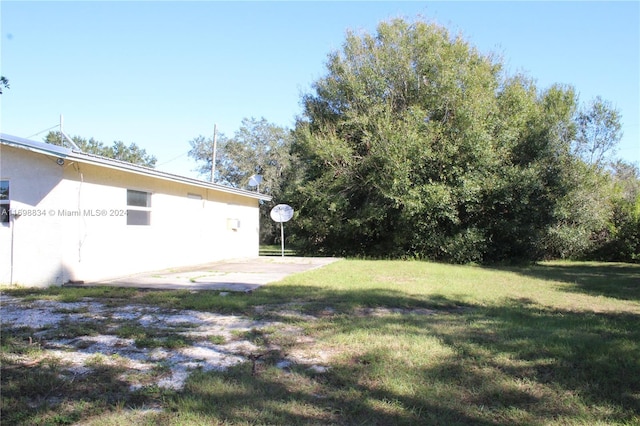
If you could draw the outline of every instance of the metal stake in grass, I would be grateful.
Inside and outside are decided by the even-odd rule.
[[[270,215],[273,221],[280,223],[281,233],[281,256],[284,257],[284,232],[283,223],[289,221],[293,216],[294,211],[292,207],[286,204],[278,204],[271,210]]]

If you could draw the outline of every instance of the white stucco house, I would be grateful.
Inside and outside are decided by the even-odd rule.
[[[259,200],[270,201],[270,196],[167,173],[62,147],[0,133],[0,285],[48,286],[80,281],[93,282],[148,271],[204,263],[229,258],[259,256]]]

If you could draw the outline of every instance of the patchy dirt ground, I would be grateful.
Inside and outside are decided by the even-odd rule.
[[[0,293],[0,310],[3,332],[13,331],[28,338],[32,350],[19,355],[3,354],[4,360],[9,355],[13,364],[25,367],[43,362],[54,362],[71,377],[89,374],[94,368],[107,365],[118,366],[124,371],[119,379],[128,382],[132,390],[151,385],[177,390],[181,389],[191,372],[197,370],[221,370],[245,362],[260,363],[260,358],[269,354],[277,355],[276,364],[284,369],[293,364],[304,365],[315,371],[326,369],[322,353],[300,350],[284,355],[280,348],[262,337],[276,333],[281,337],[297,343],[313,344],[312,340],[295,327],[274,321],[257,321],[241,316],[184,310],[169,310],[150,306],[136,305],[112,307],[88,298],[78,302],[66,303],[46,300],[26,301]]]

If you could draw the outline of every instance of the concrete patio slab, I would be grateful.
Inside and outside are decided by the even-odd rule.
[[[108,286],[152,289],[197,290],[209,290],[247,292],[269,283],[279,281],[290,275],[319,268],[341,259],[338,258],[296,257],[272,257],[263,256],[254,258],[234,259],[187,267],[173,268],[160,271],[139,274],[103,281],[85,283],[77,286]]]

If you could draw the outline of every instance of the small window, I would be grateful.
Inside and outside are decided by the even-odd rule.
[[[204,198],[201,195],[192,193],[188,193],[187,196],[187,198],[197,200],[201,200]]]
[[[132,190],[127,190],[127,206],[147,207],[151,207],[151,194],[147,192]]]
[[[129,207],[127,210],[127,225],[136,225],[149,226],[150,224],[151,210],[151,193],[142,191],[132,190],[127,190],[127,206]]]
[[[9,223],[10,219],[9,210],[10,212],[9,182],[8,180],[0,180],[0,223]]]

